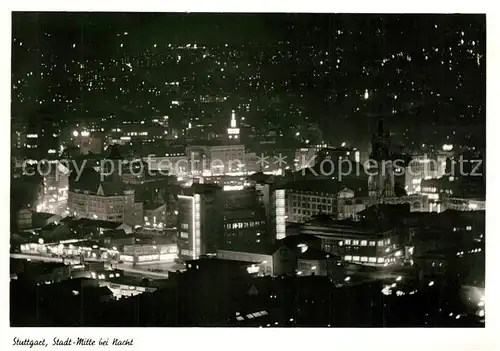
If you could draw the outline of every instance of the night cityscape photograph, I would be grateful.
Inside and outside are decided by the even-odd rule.
[[[194,13],[182,12],[15,12],[11,12],[10,197],[10,327],[251,327],[256,328],[435,327],[485,327],[486,95],[486,14]],[[128,341],[119,339],[112,345],[127,345]]]

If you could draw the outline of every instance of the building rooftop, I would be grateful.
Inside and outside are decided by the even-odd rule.
[[[337,257],[340,261],[341,257],[337,256],[334,256],[333,254],[325,252],[325,251],[312,248],[309,248],[297,258],[307,260],[323,260],[328,258],[332,258]]]

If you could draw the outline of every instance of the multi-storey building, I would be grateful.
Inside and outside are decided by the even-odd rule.
[[[322,250],[343,257],[344,261],[367,265],[380,265],[394,263],[398,254],[398,237],[393,229],[375,229],[358,222],[346,221],[338,221],[332,220],[328,215],[320,215],[303,224],[300,230],[301,234],[313,235],[322,240]]]
[[[166,214],[166,204],[150,203],[144,203],[143,207],[144,213],[144,228],[146,229],[161,230],[165,228]]]
[[[224,145],[219,142],[207,141],[202,144],[198,146],[196,145],[186,147],[186,154],[191,167],[190,170],[193,175],[200,175],[207,174],[218,175],[230,173],[243,173],[245,170],[245,146],[240,144]]]
[[[133,226],[142,224],[142,202],[135,203],[135,191],[127,187],[124,183],[117,181],[101,181],[99,173],[92,168],[84,168],[78,180],[74,171],[71,175],[69,181],[68,204],[69,214],[76,217],[104,220],[115,222],[122,222]]]
[[[237,251],[254,250],[261,248],[267,247],[273,242],[273,238],[268,234],[266,221],[265,208],[260,194],[254,187],[241,190],[233,191],[224,191],[222,195],[224,203],[223,211],[224,227],[223,233],[219,241],[218,247],[222,249]]]
[[[68,191],[70,170],[64,165],[58,161],[47,163],[42,166],[38,166],[41,170],[43,166],[43,192],[43,196],[40,203],[37,206],[37,211],[51,213],[60,215],[64,213],[68,204]]]
[[[349,218],[356,219],[356,213],[363,210],[369,202],[368,197],[355,197],[356,193],[352,190],[348,188],[342,183],[335,180],[327,179],[325,180],[308,180],[290,183],[281,187],[285,192],[285,209],[287,222],[300,223],[307,221],[312,217],[319,214],[327,214],[339,219]]]
[[[213,185],[205,184],[193,184],[190,188],[182,189],[182,193],[178,197],[178,236],[179,256],[184,259],[196,259],[202,255],[209,253],[215,253],[218,240],[223,230],[221,188]]]

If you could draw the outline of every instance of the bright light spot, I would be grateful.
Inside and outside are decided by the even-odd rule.
[[[460,319],[461,315],[457,315],[456,318],[457,320]]]
[[[366,101],[369,97],[369,93],[367,89],[366,89],[364,94],[364,98]]]
[[[394,283],[390,286],[393,288],[397,286],[396,285],[398,284]]]
[[[402,277],[400,276],[399,275],[396,279],[396,281],[401,281]]]
[[[486,304],[485,303],[484,301],[480,301],[478,304],[478,307],[482,307]]]
[[[78,131],[77,132],[76,130],[72,132],[72,134],[74,137],[78,137],[79,134]]]
[[[350,281],[350,279],[351,279],[348,275],[345,279],[346,282]]]
[[[433,286],[434,285],[434,281],[430,281],[432,282],[429,282],[428,286]]]
[[[483,309],[479,310],[478,314],[480,317],[484,317],[485,315],[485,311],[486,310]]]
[[[344,147],[346,146],[346,142],[342,142],[341,146]]]

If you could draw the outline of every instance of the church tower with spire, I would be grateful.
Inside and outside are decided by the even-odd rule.
[[[390,149],[390,134],[385,131],[383,117],[378,117],[376,131],[372,137],[370,160],[370,164],[368,184],[369,195],[371,198],[390,197],[395,196],[394,172]]]
[[[239,142],[240,138],[240,129],[237,125],[236,115],[234,110],[232,110],[230,124],[229,128],[227,128],[227,134],[229,141],[235,142]]]

